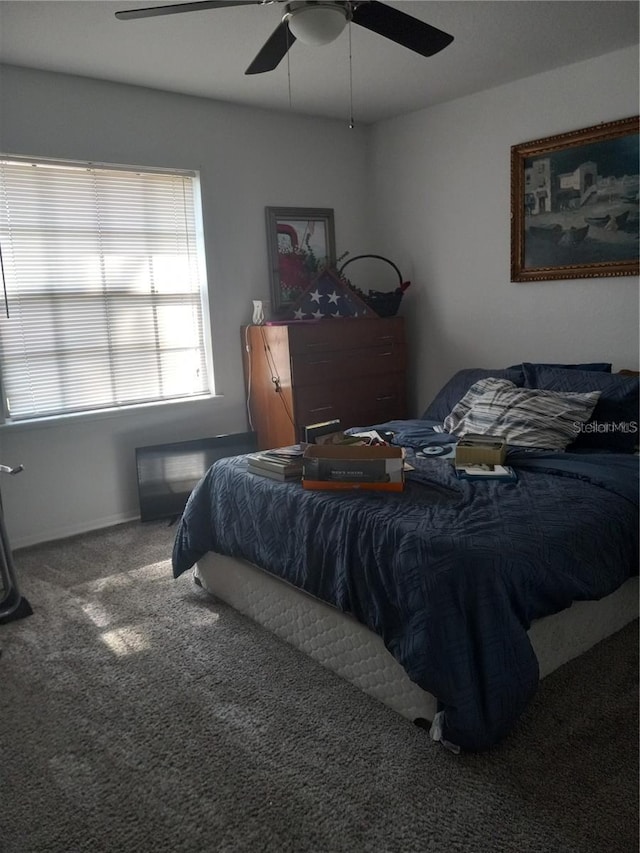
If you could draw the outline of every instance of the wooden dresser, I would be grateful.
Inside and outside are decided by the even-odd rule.
[[[363,426],[406,417],[406,348],[403,317],[391,318],[322,320],[312,323],[295,323],[284,325],[243,327],[241,331],[248,406],[260,449],[288,445],[302,440],[305,425],[340,418],[342,427]]]

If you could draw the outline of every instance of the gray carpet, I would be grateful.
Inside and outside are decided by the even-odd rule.
[[[547,678],[511,737],[490,753],[455,756],[429,741],[427,734],[198,589],[187,575],[174,582],[168,559],[174,531],[163,524],[132,524],[18,552],[15,561],[34,615],[0,627],[0,849],[5,853],[196,851],[278,853],[327,853],[331,851],[521,853],[630,853],[638,850],[638,629],[637,622]]]

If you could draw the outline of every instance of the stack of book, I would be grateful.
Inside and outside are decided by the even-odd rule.
[[[248,471],[256,475],[268,477],[272,479],[283,481],[297,480],[301,479],[303,470],[303,447],[299,444],[263,451],[248,456]]]

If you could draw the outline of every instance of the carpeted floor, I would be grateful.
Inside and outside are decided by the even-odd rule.
[[[132,523],[15,554],[22,589],[35,611],[31,617],[0,626],[0,850],[4,853],[118,853],[201,853],[329,853],[340,851],[375,853],[530,853],[631,853],[638,850],[638,627],[637,622],[544,680],[534,702],[508,740],[490,753],[455,756],[429,741],[427,734],[198,589],[187,576],[172,580],[169,559],[174,530],[163,525]]]

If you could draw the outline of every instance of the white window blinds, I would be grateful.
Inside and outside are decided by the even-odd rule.
[[[122,169],[105,166],[0,160],[0,245],[7,304],[0,306],[0,359],[5,416],[13,421],[211,394],[204,323],[206,290],[199,247],[195,198],[197,189],[194,175]]]

